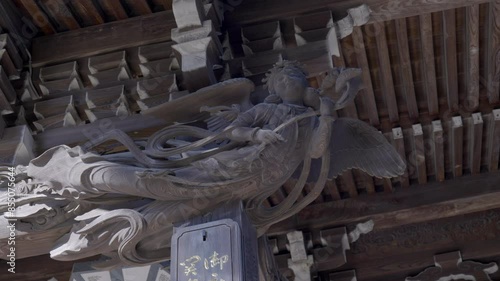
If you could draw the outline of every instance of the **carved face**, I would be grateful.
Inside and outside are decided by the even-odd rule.
[[[305,92],[308,87],[308,82],[303,72],[298,69],[291,67],[286,67],[279,72],[275,77],[273,81],[271,91],[278,95],[282,99],[284,103],[302,104],[303,99]]]

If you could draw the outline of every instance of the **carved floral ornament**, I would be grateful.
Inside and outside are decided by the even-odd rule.
[[[18,166],[15,191],[17,208],[14,213],[8,212],[8,196],[6,182],[0,192],[0,211],[5,212],[3,217],[18,220],[19,239],[25,239],[18,250],[20,258],[50,252],[52,258],[65,261],[102,254],[110,258],[95,267],[110,268],[120,265],[135,266],[155,263],[168,259],[173,224],[205,213],[229,201],[242,201],[253,224],[261,235],[273,224],[293,215],[312,202],[321,192],[327,179],[335,178],[344,171],[353,168],[360,169],[375,177],[387,178],[401,176],[407,168],[398,153],[376,129],[359,120],[332,117],[335,111],[344,107],[353,100],[362,86],[359,69],[332,69],[320,90],[309,87],[304,69],[296,62],[281,61],[269,72],[266,82],[270,94],[267,99],[255,105],[250,104],[249,97],[254,84],[246,79],[232,79],[197,91],[172,103],[161,105],[144,114],[169,121],[178,116],[169,116],[171,106],[181,107],[186,112],[199,112],[202,108],[207,114],[189,115],[196,120],[175,120],[179,122],[205,121],[207,128],[178,124],[164,128],[150,137],[142,150],[131,137],[121,131],[114,130],[82,147],[57,146],[48,150],[25,166]],[[291,177],[299,177],[295,187],[284,201],[271,209],[262,203]],[[92,148],[107,140],[116,140],[129,149],[128,153],[116,155],[98,155],[92,152]],[[316,183],[307,196],[298,201],[308,178]],[[0,237],[0,253],[9,253],[6,237]]]
[[[498,265],[494,262],[487,264],[471,261],[463,261],[460,251],[449,253],[434,256],[435,266],[427,269],[414,277],[407,277],[405,281],[442,281],[461,280],[484,281],[490,281],[492,280],[489,275],[496,273],[498,270]]]

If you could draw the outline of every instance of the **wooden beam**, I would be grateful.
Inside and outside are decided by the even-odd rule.
[[[35,1],[31,0],[15,0],[17,6],[26,11],[32,18],[33,22],[45,35],[57,33],[55,29],[52,25],[44,12],[40,8]]]
[[[468,138],[469,148],[468,153],[469,151],[468,160],[469,168],[472,174],[479,174],[481,165],[482,142],[483,132],[483,121],[481,113],[475,113],[469,120],[469,131]]]
[[[418,183],[423,184],[427,183],[427,177],[426,160],[424,144],[424,140],[423,129],[421,124],[416,124],[412,126],[413,138],[413,155],[412,159],[414,168],[417,175]]]
[[[499,101],[500,79],[500,0],[496,0],[494,1],[490,1],[489,8],[487,31],[488,36],[487,47],[486,66],[487,92],[490,103],[496,103]]]
[[[480,81],[480,65],[479,24],[479,5],[474,5],[466,8],[466,28],[467,26],[466,35],[466,62],[467,96],[465,105],[469,111],[473,111],[477,109],[479,105]]]
[[[166,10],[172,10],[172,0],[152,0],[152,1],[155,5],[162,6]]]
[[[80,28],[79,24],[73,16],[69,9],[66,5],[65,1],[61,0],[42,0],[41,3],[45,8],[50,15],[56,22],[58,26],[59,31],[65,31],[72,30]]]
[[[171,29],[176,26],[175,20],[171,11],[166,11],[144,16],[131,18],[126,20],[78,29],[73,31],[35,38],[33,41],[33,66],[36,67],[54,63],[76,60],[76,59],[144,45],[162,42],[170,40]]]
[[[385,30],[385,25],[386,24],[382,23],[372,25],[375,29],[377,48],[378,53],[379,65],[381,73],[382,90],[386,106],[389,113],[389,120],[393,123],[397,123],[399,119],[398,107],[396,97],[393,78],[392,76],[391,63],[389,55],[389,51],[387,42],[387,38]]]
[[[345,171],[340,177],[341,181],[343,182],[347,192],[349,193],[349,197],[352,198],[357,197],[358,195],[357,188],[352,171]]]
[[[433,153],[433,158],[435,176],[437,181],[441,182],[445,180],[444,154],[444,142],[443,129],[441,121],[437,120],[432,122],[432,138],[431,136],[433,148],[431,153]]]
[[[458,90],[458,76],[457,53],[456,17],[456,11],[454,10],[447,10],[443,12],[443,35],[444,43],[443,47],[444,53],[444,65],[443,67],[445,75],[446,93],[447,93],[448,107],[450,111],[457,111],[459,103]]]
[[[452,173],[454,177],[458,177],[462,176],[463,172],[463,149],[464,151],[463,142],[463,131],[464,131],[462,118],[459,116],[457,116],[452,118],[449,125],[449,136],[450,142],[449,140],[450,161],[452,169]]]
[[[403,160],[405,163],[406,161],[406,157],[404,141],[403,131],[402,129],[398,127],[393,129],[393,145],[400,156]],[[410,185],[409,180],[408,171],[406,170],[403,176],[399,177],[400,182],[402,187],[407,189]]]
[[[271,20],[291,18],[295,15],[311,13],[328,9],[339,15],[344,14],[349,9],[364,4],[368,5],[372,11],[370,22],[375,22],[388,21],[400,18],[404,18],[451,9],[456,9],[462,7],[489,2],[491,0],[417,0],[411,1],[389,0],[313,0],[309,1],[297,0],[281,0],[279,1],[246,1],[234,7],[234,11],[226,15],[226,22],[232,25],[244,25]]]
[[[362,76],[364,88],[358,95],[362,101],[363,109],[368,113],[370,122],[372,125],[376,126],[380,124],[373,88],[367,56],[361,27],[354,27],[352,35],[354,46],[355,51],[357,59],[358,67],[362,69]]]
[[[15,281],[38,280],[47,280],[54,278],[57,280],[70,280],[71,274],[74,264],[79,262],[96,261],[100,258],[96,256],[79,260],[71,261],[57,261],[50,258],[50,255],[41,255],[35,257],[25,258],[16,260],[16,266],[19,268],[23,268],[26,270],[16,270],[15,275],[7,271],[8,267],[6,264],[4,267],[5,262],[2,262],[2,266],[0,268],[0,279],[5,280]]]
[[[439,114],[439,108],[437,88],[436,75],[436,71],[434,61],[434,47],[433,38],[432,23],[432,19],[430,14],[427,14],[420,16],[420,32],[422,53],[423,71],[424,82],[425,86],[425,90],[427,97],[428,111],[431,116]]]
[[[97,0],[104,12],[111,21],[123,20],[128,18],[128,16],[125,10],[120,1],[112,0]]]
[[[134,14],[139,15],[144,15],[152,13],[151,8],[150,8],[148,3],[147,0],[124,0],[131,9]]]
[[[341,200],[341,197],[339,191],[335,182],[335,180],[328,180],[325,185],[325,189],[327,193],[331,195],[332,199],[335,201]]]
[[[487,142],[487,157],[489,158],[487,161],[488,170],[491,172],[498,170],[500,150],[500,109],[495,109],[491,114],[488,126],[489,126],[489,132]]]
[[[76,14],[80,17],[83,22],[83,26],[89,26],[101,24],[104,24],[105,22],[102,16],[95,5],[94,5],[92,0],[71,0],[70,2]]]
[[[303,229],[307,227],[322,228],[327,228],[372,220],[378,230],[457,216],[494,209],[500,208],[500,172],[486,174],[465,176],[458,179],[454,179],[441,183],[436,182],[420,186],[416,188],[403,189],[392,193],[378,193],[375,201],[373,196],[363,196],[339,201],[313,205],[308,206],[296,215],[271,227],[268,233],[270,235],[276,235],[284,233],[290,229]]]
[[[411,119],[416,120],[419,116],[419,112],[416,98],[411,62],[408,40],[407,28],[406,19],[398,19],[395,21],[398,46],[399,57],[401,70],[401,77],[403,82],[403,88],[409,115]]]

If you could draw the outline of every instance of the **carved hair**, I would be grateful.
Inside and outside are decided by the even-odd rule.
[[[278,62],[266,73],[266,77],[262,81],[265,83],[263,88],[267,88],[272,95],[276,94],[275,89],[275,83],[279,82],[282,78],[282,76],[285,72],[288,73],[295,73],[304,76],[304,85],[308,86],[307,77],[308,74],[303,67],[303,65],[296,61],[283,60],[283,61]]]

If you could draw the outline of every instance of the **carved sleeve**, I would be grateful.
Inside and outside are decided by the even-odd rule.
[[[320,116],[319,119],[319,126],[315,129],[310,146],[310,154],[313,159],[321,158],[326,150],[326,149],[330,142],[331,133],[332,129],[332,125],[335,119],[330,116]]]

